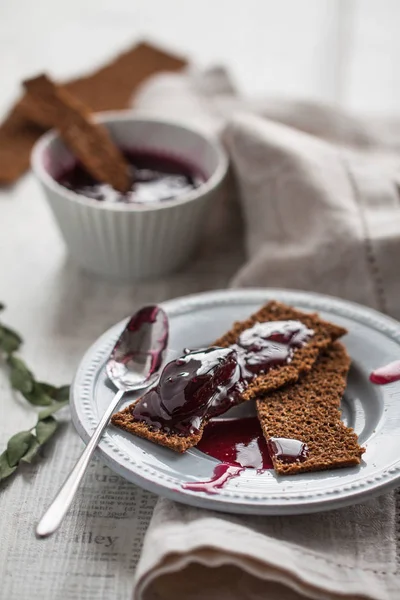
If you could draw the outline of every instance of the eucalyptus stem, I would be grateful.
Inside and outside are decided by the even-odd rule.
[[[0,456],[0,482],[13,474],[21,463],[30,463],[38,454],[43,445],[53,436],[57,429],[59,424],[53,415],[68,404],[69,394],[69,386],[56,387],[48,383],[37,381],[26,364],[16,353],[20,349],[23,342],[22,337],[15,331],[7,327],[0,322],[0,357],[3,358],[8,368],[10,384],[13,389],[24,397],[31,405],[45,407],[37,414],[37,422],[31,429],[14,434],[9,440],[5,450]],[[4,309],[4,305],[0,303],[0,311]]]

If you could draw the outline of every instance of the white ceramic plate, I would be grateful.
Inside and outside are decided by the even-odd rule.
[[[184,503],[222,511],[259,514],[298,514],[335,508],[364,500],[394,487],[400,480],[400,382],[381,386],[372,385],[367,377],[374,368],[400,358],[400,323],[377,312],[355,304],[316,294],[267,289],[222,291],[184,297],[162,304],[170,318],[170,348],[168,359],[178,356],[184,347],[198,347],[207,345],[231,327],[233,321],[245,318],[270,299],[276,299],[305,310],[318,311],[323,317],[347,328],[349,332],[343,340],[353,360],[343,404],[343,421],[354,428],[366,450],[361,466],[357,467],[277,478],[272,470],[257,475],[254,469],[247,469],[236,478],[231,480],[215,495],[181,489],[182,483],[211,479],[217,461],[194,448],[182,455],[109,426],[97,450],[104,462],[116,472],[132,482],[156,493]],[[99,338],[87,352],[78,369],[72,389],[71,405],[73,421],[82,439],[87,442],[113,394],[113,390],[108,386],[104,370],[104,362],[124,325],[122,321]],[[248,404],[244,410],[252,410]]]

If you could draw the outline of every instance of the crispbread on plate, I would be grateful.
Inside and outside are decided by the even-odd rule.
[[[271,368],[268,372],[257,377],[248,387],[243,395],[243,400],[255,399],[281,387],[295,382],[305,373],[311,370],[320,353],[333,342],[347,333],[345,329],[329,322],[323,321],[317,313],[310,314],[299,311],[280,302],[271,301],[254,314],[247,320],[235,323],[230,331],[216,341],[213,345],[225,347],[235,343],[241,333],[252,326],[257,322],[295,320],[300,321],[315,332],[313,336],[302,348],[296,350],[292,360],[289,364],[275,368]]]
[[[313,336],[303,347],[296,349],[290,363],[274,367],[251,382],[239,399],[237,403],[260,397],[285,385],[295,383],[301,376],[312,368],[319,355],[335,340],[346,333],[345,329],[320,319],[318,315],[305,313],[275,301],[271,301],[245,321],[235,323],[230,331],[216,341],[213,345],[226,347],[236,342],[240,334],[258,322],[296,320],[301,322],[314,332]],[[206,415],[197,431],[186,435],[156,428],[143,421],[133,418],[132,409],[141,399],[112,416],[112,423],[118,427],[136,435],[150,440],[160,445],[166,446],[178,452],[183,452],[189,448],[195,446],[201,439],[203,430],[209,419]]]
[[[271,454],[275,472],[280,475],[296,474],[302,472],[323,470],[358,465],[365,450],[359,446],[357,436],[352,429],[346,426],[341,419],[340,404],[345,389],[350,363],[350,359],[344,346],[339,342],[335,342],[321,355],[312,370],[296,383],[277,390],[256,401],[257,412],[264,436],[267,441],[271,438],[278,438],[299,440],[308,446],[308,456],[303,460],[292,461],[288,463]]]

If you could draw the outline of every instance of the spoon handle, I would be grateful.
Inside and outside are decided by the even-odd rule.
[[[85,449],[59,491],[51,504],[43,515],[35,530],[38,537],[47,537],[56,531],[62,522],[72,502],[94,452],[103,433],[113,413],[117,407],[125,392],[124,390],[119,390],[104,414]]]

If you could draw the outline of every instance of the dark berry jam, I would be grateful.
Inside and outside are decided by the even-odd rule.
[[[102,183],[94,179],[84,168],[81,164],[77,163],[69,169],[61,173],[56,179],[60,184],[76,193],[101,202],[118,203],[152,204],[175,199],[197,188],[205,181],[205,177],[190,165],[179,159],[153,153],[130,150],[123,153],[129,165],[132,181],[131,189],[127,193],[123,194],[115,190],[108,184]]]
[[[272,437],[268,439],[267,444],[270,456],[275,458],[284,463],[303,462],[308,457],[309,451],[307,445],[298,439]]]
[[[230,347],[237,349],[243,378],[248,382],[260,374],[268,372],[272,368],[290,363],[296,349],[303,347],[309,340],[313,336],[314,332],[306,327],[302,322],[289,320],[287,321],[274,321],[257,323],[241,333],[236,344]]]
[[[256,324],[242,333],[235,344],[227,348],[212,347],[205,349],[186,352],[183,356],[167,364],[164,369],[156,386],[148,391],[133,407],[132,412],[134,419],[145,422],[153,428],[186,435],[198,432],[205,418],[209,419],[218,416],[240,402],[242,393],[254,378],[272,368],[287,364],[291,361],[295,350],[305,345],[314,333],[299,321],[276,321]]]
[[[200,451],[223,462],[242,467],[249,467],[259,470],[272,469],[273,467],[265,439],[258,419],[254,416],[241,418],[223,419],[225,418],[210,421],[205,428],[201,439],[197,446]]]
[[[241,387],[241,376],[236,351],[230,348],[222,348],[212,347],[207,349],[191,352],[178,359],[167,364],[162,373],[158,384],[147,392],[133,407],[132,412],[134,418],[145,422],[154,428],[186,435],[198,431],[205,416],[210,415],[215,416],[229,409],[236,401],[236,397]]]

